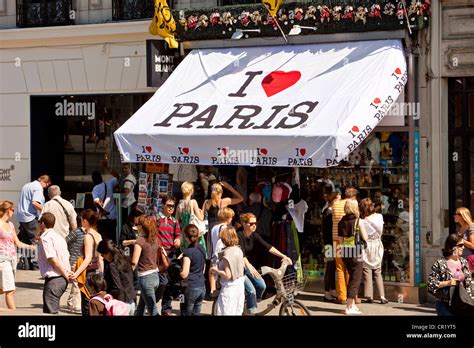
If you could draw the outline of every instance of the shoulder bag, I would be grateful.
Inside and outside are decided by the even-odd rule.
[[[189,225],[190,224],[191,224],[195,225],[198,229],[200,233],[201,236],[205,234],[207,231],[205,223],[198,218],[194,213],[193,204],[191,204],[190,211]],[[189,202],[193,202],[192,200]],[[189,210],[189,205],[188,208]]]

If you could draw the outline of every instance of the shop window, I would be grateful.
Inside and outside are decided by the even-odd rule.
[[[68,25],[74,23],[74,16],[71,16],[72,6],[72,0],[17,0],[17,27],[40,27],[45,26]]]
[[[325,245],[322,228],[322,212],[326,202],[324,198],[324,185],[332,185],[343,192],[348,187],[355,187],[358,191],[358,199],[371,198],[378,210],[383,215],[384,225],[382,240],[384,247],[384,254],[382,266],[382,272],[384,281],[406,283],[411,282],[410,267],[410,226],[409,219],[411,212],[409,204],[409,189],[410,185],[409,166],[409,139],[408,132],[375,132],[344,161],[339,166],[325,169],[311,168],[300,169],[302,185],[302,195],[308,203],[309,207],[306,218],[305,233],[305,241],[302,253],[302,261],[310,276],[319,277],[324,276],[325,256],[322,251]]]

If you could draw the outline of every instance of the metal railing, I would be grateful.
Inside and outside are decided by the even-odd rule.
[[[72,7],[72,0],[17,0],[17,27],[40,27],[49,26],[70,25],[74,23],[75,14]]]
[[[154,16],[154,0],[112,0],[112,17],[114,21],[126,20],[149,19]],[[172,8],[172,1],[168,0],[167,2],[169,7]]]

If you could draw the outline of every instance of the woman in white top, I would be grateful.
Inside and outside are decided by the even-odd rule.
[[[218,274],[221,278],[221,290],[218,298],[217,307],[217,315],[242,315],[244,308],[245,297],[244,276],[244,260],[243,253],[239,245],[239,239],[234,228],[230,226],[223,228],[220,233],[220,238],[225,246],[222,252],[218,267],[215,266],[210,269],[210,273]]]
[[[370,198],[364,198],[360,203],[361,222],[363,222],[368,236],[367,247],[363,255],[364,263],[363,267],[364,283],[364,294],[367,303],[373,303],[373,280],[372,273],[374,276],[381,304],[385,304],[389,302],[385,297],[383,280],[381,268],[384,251],[384,248],[381,239],[383,231],[384,220],[382,215],[376,212],[374,204]]]
[[[228,225],[232,225],[232,220],[235,214],[233,210],[228,207],[226,207],[218,211],[218,215],[219,223],[212,228],[211,233],[211,244],[212,248],[211,259],[211,267],[217,265],[218,257],[218,253],[225,247],[222,241],[219,242],[220,238],[220,233],[223,228]],[[214,273],[210,272],[209,273],[210,293],[212,298],[214,292],[216,289],[216,277]]]

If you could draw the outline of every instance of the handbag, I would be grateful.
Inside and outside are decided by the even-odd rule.
[[[452,296],[451,297],[451,309],[453,313],[459,316],[474,316],[474,302],[466,290],[463,282],[457,282],[456,286],[450,288],[453,288],[451,292]]]
[[[189,222],[189,224],[191,224],[195,225],[198,229],[200,233],[200,237],[201,236],[207,233],[207,230],[205,222],[200,220],[199,219],[194,213],[192,209],[191,212]]]
[[[84,270],[76,279],[79,288],[81,292],[85,295],[87,299],[91,299],[91,293],[88,288],[87,281],[87,269],[84,269]],[[80,255],[76,262],[76,266],[78,269],[83,262],[84,262],[84,257]]]
[[[157,257],[158,265],[159,272],[164,272],[169,268],[170,264],[170,263],[165,251],[161,245],[158,249],[158,253]]]

